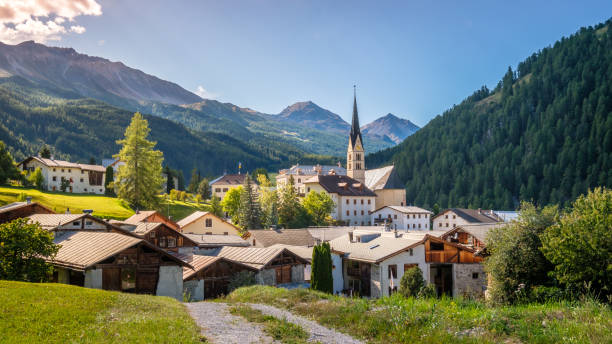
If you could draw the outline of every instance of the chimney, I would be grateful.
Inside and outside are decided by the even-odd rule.
[[[353,232],[349,232],[348,234],[349,240],[352,244],[354,241]]]
[[[31,196],[27,196],[26,199],[26,204],[31,204],[32,198]]]
[[[71,214],[70,210],[71,209],[67,208],[65,213],[67,214]]]

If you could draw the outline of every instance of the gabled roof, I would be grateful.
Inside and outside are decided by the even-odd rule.
[[[137,225],[138,223],[145,222],[160,222],[158,221],[147,221],[147,219],[155,215],[159,216],[168,226],[174,229],[178,229],[179,227],[177,223],[169,219],[165,216],[159,212],[154,210],[148,210],[146,211],[139,211],[130,217],[122,221],[124,223]]]
[[[502,227],[508,225],[507,223],[500,222],[502,223],[486,223],[474,224],[458,226],[447,232],[440,237],[445,239],[457,232],[463,231],[471,235],[484,244],[487,236],[489,232],[493,229],[498,227]]]
[[[243,239],[239,236],[233,235],[223,235],[213,234],[211,235],[201,234],[181,233],[181,234],[195,243],[199,247],[215,247],[226,246],[245,247],[250,246],[249,242]]]
[[[384,206],[374,211],[375,212],[377,212],[385,208],[389,208],[402,213],[409,214],[432,214],[434,213],[425,209],[413,206]]]
[[[405,185],[402,182],[397,174],[396,170],[393,165],[375,169],[370,169],[365,171],[365,183],[367,187],[374,191],[378,190],[387,189],[404,189]]]
[[[474,209],[454,208],[449,208],[432,218],[435,219],[441,216],[450,211],[454,212],[458,216],[468,222],[473,223],[490,223],[501,222],[501,219],[494,214],[487,214],[487,210]]]
[[[226,174],[210,183],[212,184],[211,185],[219,184],[226,185],[243,185],[245,181],[246,174]],[[255,185],[257,183],[256,182],[253,178],[252,181]]]
[[[179,221],[177,221],[178,227],[182,228],[194,222],[210,213],[211,212],[201,211],[196,211]]]
[[[308,230],[302,229],[272,230],[265,230],[250,230],[249,233],[256,241],[256,243],[263,245],[261,246],[268,247],[277,244],[281,244],[295,246],[312,246],[315,244],[315,240]]]
[[[344,253],[346,258],[353,260],[375,263],[381,262],[389,258],[422,244],[427,236],[427,232],[423,232],[422,235],[413,234],[410,238],[396,238],[379,236],[366,242],[351,242],[348,235],[342,236],[330,241],[330,247],[335,251]]]
[[[358,181],[350,177],[342,175],[318,175],[308,179],[303,183],[318,183],[327,193],[336,193],[343,196],[366,196],[377,197],[374,192]]]
[[[101,172],[105,172],[106,168],[101,165],[94,165],[75,163],[61,160],[49,159],[35,156],[31,156],[22,161],[17,165],[21,165],[30,161],[35,160],[46,166],[50,167],[63,168],[75,168],[83,170]]]
[[[255,271],[258,270],[251,266],[237,262],[229,260],[225,258],[217,256],[191,255],[193,256],[186,257],[178,256],[190,264],[193,267],[183,267],[183,281],[191,277],[199,272],[208,268],[221,261],[225,261],[242,266],[245,268]]]
[[[223,247],[216,255],[233,261],[236,261],[260,270],[264,269],[271,262],[282,253],[293,255],[305,264],[309,264],[307,261],[284,248],[265,248],[243,247]]]
[[[0,213],[5,213],[19,209],[27,207],[32,207],[37,206],[45,209],[46,210],[51,213],[55,213],[55,212],[47,207],[42,205],[42,204],[35,202],[15,202],[1,206],[0,207]]]
[[[346,175],[346,168],[336,165],[298,165],[293,166],[288,169],[279,170],[279,174],[276,178],[291,175],[303,175],[307,176],[320,174],[325,175],[329,174],[333,170],[335,174],[340,175]]]
[[[284,248],[288,250],[298,256],[310,262],[312,261],[313,251],[314,247],[295,246],[282,244],[276,244],[269,247],[272,248]]]
[[[48,230],[52,230],[56,228],[80,219],[86,217],[88,214],[35,214],[28,216],[28,217],[32,223],[39,223],[43,229]],[[98,220],[102,222],[104,221]]]

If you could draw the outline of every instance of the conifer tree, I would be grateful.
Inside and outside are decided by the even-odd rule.
[[[166,181],[166,190],[165,190],[167,194],[170,194],[171,190],[174,189],[175,189],[174,180],[174,174],[173,172],[167,164],[164,168],[164,172],[166,176],[167,180]]]
[[[106,169],[105,176],[105,195],[110,196],[115,196],[114,188],[113,184],[114,180],[114,171],[113,166],[109,165]]]
[[[178,184],[177,186],[177,190],[182,191],[186,190],[185,189],[185,182],[184,175],[182,170],[178,170],[177,177]]]
[[[147,139],[150,132],[147,122],[140,113],[136,112],[133,117],[131,123],[126,129],[124,139],[117,141],[122,147],[119,153],[112,157],[120,160],[125,163],[119,166],[115,184],[117,195],[128,202],[133,208],[152,208],[156,206],[158,202],[157,196],[162,190],[163,179],[162,174],[162,170],[163,152],[153,149],[157,143]]]
[[[333,293],[332,261],[331,256],[331,249],[329,243],[323,243],[314,247],[311,268],[311,287],[312,289],[328,293]]]
[[[293,176],[290,176],[288,184],[280,189],[278,211],[279,223],[286,228],[296,228],[308,226],[310,220],[308,214],[300,202],[299,199]]]
[[[192,170],[190,180],[188,187],[188,191],[191,193],[196,193],[198,189],[198,187],[200,183],[200,174],[198,170],[194,167]]]
[[[272,189],[271,183],[265,174],[258,174],[257,177],[259,185],[260,203],[262,211],[262,225],[266,228],[278,224],[278,195],[276,191]]]
[[[51,152],[48,146],[46,145],[44,145],[40,151],[39,154],[41,158],[51,159]]]
[[[261,228],[261,210],[256,192],[253,188],[253,183],[249,174],[247,172],[242,191],[240,195],[240,204],[238,212],[239,224],[243,229],[257,229]]]

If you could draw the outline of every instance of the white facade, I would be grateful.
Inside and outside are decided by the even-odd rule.
[[[416,207],[402,207],[386,206],[373,212],[371,218],[372,223],[376,223],[381,225],[386,223],[391,229],[404,230],[430,230],[430,220],[432,213],[424,209]]]
[[[372,268],[378,267],[380,270],[380,296],[389,296],[389,292],[391,284],[391,278],[389,278],[390,270],[396,270],[396,275],[393,279],[394,290],[396,291],[400,289],[399,284],[404,272],[415,264],[420,268],[423,274],[426,284],[430,283],[429,265],[425,261],[425,247],[421,244],[411,249],[407,252],[403,252],[384,261],[377,265],[372,264]],[[395,269],[389,268],[394,265]]]
[[[85,193],[104,194],[105,188],[105,170],[102,166],[96,165],[86,165],[48,159],[44,159],[35,157],[27,160],[20,164],[21,169],[33,172],[36,168],[40,168],[44,179],[44,189],[48,191],[61,191],[62,180],[66,180],[70,181],[70,185],[65,192],[78,193]]]

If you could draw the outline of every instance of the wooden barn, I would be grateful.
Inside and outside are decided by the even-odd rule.
[[[140,222],[133,224],[117,221],[111,221],[111,223],[123,229],[140,238],[145,240],[151,244],[168,251],[179,253],[188,254],[193,253],[193,249],[198,246],[196,242],[189,238],[179,231],[174,229],[163,222]]]
[[[54,281],[91,288],[136,293],[170,296],[182,301],[183,282],[183,266],[191,266],[183,261],[141,239],[132,236],[111,232],[79,231],[56,231],[54,242],[61,246],[56,256],[48,261],[55,267]]]
[[[228,294],[228,286],[232,277],[237,273],[243,271],[248,271],[255,274],[259,271],[251,266],[233,261],[220,257],[210,256],[195,255],[183,258],[193,267],[183,267],[183,282],[184,294],[189,296],[191,301],[199,301],[208,298],[214,298],[219,296]]]
[[[54,214],[55,212],[48,208],[36,202],[25,201],[27,202],[16,202],[9,204],[0,207],[0,224],[12,221],[18,218],[24,218],[34,214]]]

